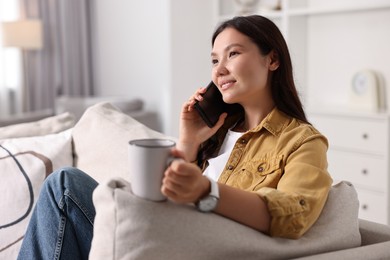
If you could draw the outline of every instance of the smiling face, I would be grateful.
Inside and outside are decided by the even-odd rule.
[[[266,55],[262,54],[256,44],[247,36],[232,28],[226,28],[215,39],[211,56],[212,62],[212,78],[221,92],[226,103],[239,103],[244,106],[249,106],[258,105],[267,100],[272,99],[270,90],[271,72],[278,68],[278,63],[273,60],[273,51]]]

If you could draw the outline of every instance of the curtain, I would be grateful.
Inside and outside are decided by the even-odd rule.
[[[24,94],[25,98],[24,102],[25,112],[50,108],[54,108],[55,98],[60,95],[75,96],[89,96],[93,95],[93,78],[92,57],[91,0],[21,0],[21,17],[27,19],[41,19],[43,26],[43,49],[38,51],[27,51],[23,52],[28,88]]]
[[[0,117],[6,117],[17,112],[17,108],[15,103],[17,98],[15,94],[17,89],[20,85],[21,72],[20,55],[20,50],[13,48],[2,47],[2,38],[1,25],[0,27]],[[0,0],[0,22],[10,21],[18,19],[19,15],[19,4],[18,0]]]

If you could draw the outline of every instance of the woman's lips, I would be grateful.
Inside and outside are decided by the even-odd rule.
[[[221,89],[224,90],[229,88],[233,86],[235,82],[236,81],[225,81],[227,82],[223,82],[221,85]]]

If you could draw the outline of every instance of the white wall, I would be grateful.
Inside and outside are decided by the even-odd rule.
[[[207,85],[211,79],[211,61],[210,57],[211,49],[211,37],[214,29],[213,24],[213,16],[212,1],[208,0],[172,0],[171,3],[171,41],[172,74],[170,102],[171,102],[170,120],[167,130],[171,134],[178,135],[179,115],[183,103],[195,92],[197,88]]]
[[[94,66],[95,81],[98,95],[111,96],[139,97],[146,101],[146,109],[156,110],[161,108],[161,97],[168,89],[170,75],[169,64],[170,55],[169,51],[170,37],[168,33],[169,24],[168,9],[168,0],[161,0],[157,1],[149,0],[138,1],[130,0],[96,0],[95,5],[95,43],[95,57]]]
[[[140,97],[145,101],[146,109],[155,111],[159,113],[163,131],[169,135],[178,136],[178,121],[181,105],[197,87],[207,84],[210,77],[210,41],[212,29],[212,1],[186,0],[144,0],[140,1],[128,0],[96,0],[94,4],[95,28],[95,59],[94,64],[95,79],[98,95],[113,96]]]

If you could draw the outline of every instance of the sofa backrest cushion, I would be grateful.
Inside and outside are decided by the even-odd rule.
[[[40,136],[57,133],[64,131],[71,128],[75,125],[75,116],[68,112],[65,112],[58,115],[52,116],[39,120],[32,122],[22,123],[1,127],[0,128],[0,139],[26,137]]]
[[[103,102],[89,107],[75,126],[72,133],[73,139],[75,158],[75,166],[79,168],[91,176],[99,182],[103,181],[109,178],[120,177],[128,180],[130,168],[128,157],[128,141],[139,138],[162,138],[166,137],[162,133],[152,130],[124,113],[108,102]]]
[[[103,97],[105,96],[82,97],[58,96],[55,101],[55,110],[57,114],[59,113],[70,112],[75,115],[76,120],[78,121],[87,109],[92,106],[104,102],[108,102],[117,108],[124,113],[128,113],[132,111],[141,111],[143,107],[144,103],[141,99],[134,98],[118,97]]]

